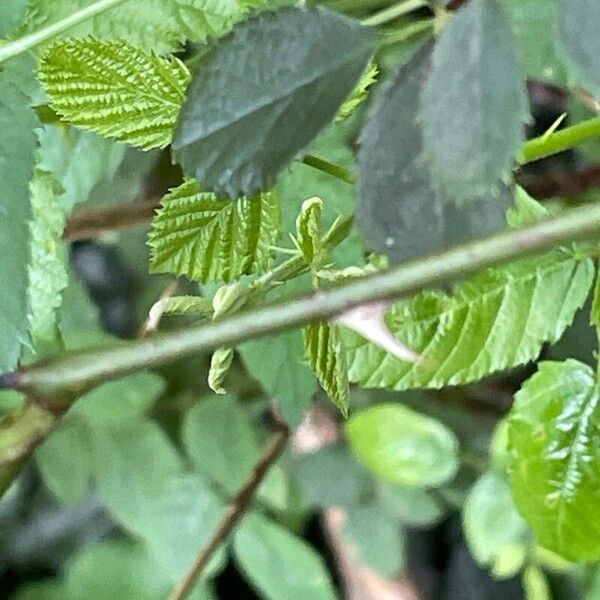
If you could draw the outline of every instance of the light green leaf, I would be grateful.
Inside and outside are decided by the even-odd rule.
[[[316,381],[310,369],[303,361],[303,348],[302,339],[299,331],[293,330],[263,339],[252,340],[241,345],[239,350],[243,360],[252,376],[259,381],[267,393],[275,399],[285,420],[292,428],[296,428],[310,408],[313,396],[317,389]]]
[[[298,244],[307,263],[311,265],[319,259],[321,251],[320,243],[321,239],[320,228],[321,215],[323,204],[322,200],[317,197],[312,197],[304,202],[296,222],[297,238]]]
[[[221,484],[229,493],[235,493],[243,484],[251,472],[260,454],[258,442],[247,413],[237,400],[230,396],[220,397],[210,396],[198,402],[186,415],[183,430],[183,438],[186,451],[201,473]]]
[[[154,219],[148,242],[151,247],[151,271],[156,272],[169,272],[186,276],[193,280],[230,282],[244,275],[267,270],[273,257],[272,245],[276,242],[280,229],[280,211],[278,197],[272,193],[264,193],[252,199],[243,197],[234,201],[218,199],[214,194],[202,192],[195,181],[188,181],[163,198],[162,206]]]
[[[377,503],[355,507],[348,511],[347,518],[343,530],[343,536],[345,540],[353,550],[353,554],[358,562],[380,574],[385,578],[390,579],[399,573],[404,564],[404,547],[401,528]]]
[[[329,397],[340,410],[345,417],[348,413],[349,385],[347,372],[346,351],[340,336],[340,330],[338,326],[327,322],[317,322],[309,325],[303,329],[305,352],[310,365],[321,385]]]
[[[375,35],[372,30],[327,9],[301,6],[284,8],[274,12],[265,12],[241,24],[203,57],[201,67],[194,74],[174,137],[173,149],[186,174],[194,177],[216,193],[235,198],[242,194],[254,195],[259,191],[272,188],[278,175],[333,119],[344,99],[351,93],[364,71],[374,51]],[[250,62],[247,53],[248,46],[253,48]]]
[[[517,58],[509,20],[498,0],[474,0],[461,9],[444,29],[434,49],[432,70],[423,91],[421,117],[424,129],[425,153],[430,162],[433,178],[440,190],[455,198],[464,199],[498,193],[501,181],[509,181],[515,157],[520,149],[524,134],[524,124],[529,117],[524,81]],[[470,51],[465,52],[466,43]]]
[[[225,347],[218,349],[213,353],[209,369],[208,380],[208,385],[216,394],[223,395],[227,393],[227,392],[224,386],[224,379],[232,363],[234,355],[234,350],[231,348]]]
[[[558,17],[559,27],[559,37],[568,62],[582,83],[589,88],[595,94],[600,94],[600,62],[597,58],[600,54],[600,37],[598,33],[600,29],[600,13],[596,0],[560,0]]]
[[[108,42],[92,38],[82,39],[70,39],[53,44],[44,55],[41,62],[40,77],[53,108],[61,115],[62,119],[84,129],[147,149],[165,146],[170,143],[172,132],[185,95],[185,89],[190,77],[187,69],[177,58],[163,59],[153,52],[146,52],[122,42]]]
[[[304,541],[280,526],[255,513],[246,517],[235,534],[234,539],[234,557],[241,571],[264,600],[335,600],[336,596],[331,579],[320,555]]]
[[[526,382],[517,394],[509,418],[510,477],[514,499],[521,513],[534,531],[541,545],[570,560],[588,562],[600,559],[600,524],[596,518],[600,494],[600,441],[597,434],[600,423],[600,390],[594,371],[588,366],[573,360],[562,362],[544,362],[540,364],[538,372]]]
[[[143,0],[143,9],[137,0],[129,0],[69,30],[67,35],[79,38],[90,35],[113,42],[124,41],[145,50],[151,50],[161,54],[180,49],[187,38],[200,42],[206,41],[207,37],[218,36],[224,33],[247,12],[247,6],[254,3],[244,0]],[[22,33],[27,33],[55,22],[70,15],[80,9],[93,3],[93,0],[30,0],[26,18]]]
[[[212,302],[207,298],[199,296],[174,296],[165,298],[161,308],[164,316],[175,316],[196,315],[206,317],[211,317],[213,312]]]
[[[62,303],[62,291],[68,286],[68,276],[66,268],[66,248],[62,239],[62,235],[66,220],[66,213],[61,207],[59,197],[62,192],[62,188],[51,174],[37,169],[30,186],[31,194],[32,220],[30,224],[31,236],[31,261],[29,265],[29,278],[28,295],[29,309],[28,318],[30,335],[35,353],[42,355],[59,351],[64,347],[58,324],[58,310]]]
[[[382,479],[394,483],[415,487],[433,487],[441,485],[451,480],[458,470],[458,442],[454,434],[440,422],[425,416],[399,404],[381,404],[360,412],[349,420],[344,427],[352,449],[356,456],[369,470]]]
[[[348,118],[367,97],[370,91],[370,87],[377,81],[378,69],[377,65],[375,63],[371,63],[368,68],[363,74],[359,82],[351,96],[344,102],[340,108],[336,117],[336,121],[340,121]]]
[[[572,249],[555,249],[545,255],[512,263],[502,267],[487,270],[468,281],[455,286],[452,294],[437,292],[424,292],[393,306],[386,318],[387,324],[398,339],[425,358],[420,363],[414,364],[399,361],[356,334],[344,331],[348,358],[350,380],[369,387],[381,387],[399,390],[422,387],[433,388],[462,384],[480,379],[489,374],[529,362],[537,357],[544,343],[557,341],[572,321],[576,311],[583,305],[592,283],[594,268],[591,259],[577,257]]]
[[[512,546],[525,544],[528,531],[527,525],[518,513],[512,497],[508,483],[498,475],[492,472],[487,472],[480,477],[470,490],[463,509],[463,527],[467,544],[472,555],[477,563],[482,566],[492,567],[498,559],[502,559],[502,554]]]
[[[0,127],[2,134],[0,141],[0,178],[4,189],[11,192],[3,194],[0,200],[0,212],[3,216],[0,228],[0,279],[5,282],[0,293],[0,372],[8,371],[15,366],[19,357],[22,343],[26,340],[27,320],[28,263],[30,255],[30,237],[29,222],[31,214],[28,185],[33,173],[35,152],[37,141],[34,130],[38,122],[30,100],[22,89],[22,77],[33,79],[33,65],[29,57],[22,56],[17,60],[9,61],[0,73]]]
[[[512,20],[512,27],[519,47],[521,61],[525,74],[529,78],[562,86],[568,84],[564,65],[559,55],[556,42],[558,0],[503,0]]]

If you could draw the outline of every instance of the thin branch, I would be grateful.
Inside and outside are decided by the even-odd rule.
[[[194,586],[213,554],[225,540],[235,527],[246,511],[256,491],[271,467],[279,457],[286,445],[289,438],[289,427],[282,421],[276,417],[276,430],[248,479],[232,499],[223,516],[217,528],[208,542],[198,554],[190,570],[174,589],[169,597],[169,600],[184,600],[192,591]]]
[[[58,21],[20,38],[14,40],[0,47],[0,63],[26,52],[85,21],[125,2],[131,0],[99,0]]]
[[[581,103],[592,111],[600,114],[600,100],[590,94],[589,92],[582,88],[577,87],[572,91],[575,96]]]
[[[159,206],[159,200],[137,200],[132,202],[124,202],[101,209],[76,211],[70,218],[64,231],[63,238],[71,241],[97,237],[99,235],[108,231],[116,231],[136,226],[144,225],[151,220]]]
[[[173,331],[108,347],[61,355],[32,365],[21,371],[0,377],[0,387],[17,389],[33,397],[46,399],[47,403],[64,402],[65,396],[78,395],[105,381],[116,379],[130,373],[166,364],[200,352],[212,351],[221,346],[234,346],[243,341],[276,333],[319,320],[331,319],[357,306],[372,302],[399,299],[430,287],[443,285],[475,274],[488,267],[535,254],[564,243],[596,237],[600,234],[600,203],[569,210],[546,220],[521,229],[503,231],[492,236],[449,249],[443,252],[396,266],[386,271],[363,277],[327,290],[234,314],[215,322],[192,326],[180,331]]]
[[[428,2],[425,0],[405,0],[387,8],[382,10],[362,20],[361,23],[365,26],[379,26],[397,19],[402,16],[409,14],[414,11],[428,6]]]

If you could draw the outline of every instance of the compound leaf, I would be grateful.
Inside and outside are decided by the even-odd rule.
[[[510,23],[498,0],[476,0],[467,4],[444,29],[434,49],[432,71],[422,93],[421,119],[423,123],[426,154],[429,160],[436,187],[454,198],[462,199],[497,193],[501,182],[509,179],[513,163],[522,143],[528,112],[524,81],[517,58]]]
[[[589,366],[574,360],[562,362],[544,362],[540,364],[538,372],[526,382],[517,394],[509,418],[510,479],[515,501],[520,511],[536,534],[541,545],[573,561],[596,561],[600,556],[600,524],[596,518],[600,492],[600,442],[597,434],[600,424],[600,388],[594,372]]]
[[[351,93],[367,66],[374,49],[375,37],[373,31],[347,18],[323,8],[288,7],[275,12],[266,12],[244,22],[204,56],[201,67],[194,74],[174,137],[175,156],[187,174],[193,176],[216,193],[235,198],[241,194],[252,194],[273,187],[277,176],[334,118],[341,104]],[[247,51],[248,46],[254,48],[249,58]]]
[[[152,52],[147,52],[122,42],[108,42],[91,38],[65,40],[52,45],[43,56],[40,73],[40,78],[49,97],[53,108],[60,114],[63,120],[106,137],[110,137],[146,149],[165,146],[169,143],[185,93],[189,75],[186,67],[176,58],[165,59]]]
[[[234,201],[218,199],[213,193],[202,192],[196,181],[187,181],[164,198],[160,209],[154,219],[149,238],[151,249],[151,268],[153,272],[169,272],[186,276],[192,280],[229,282],[237,279],[242,275],[265,271],[269,266],[273,257],[272,245],[276,242],[280,229],[280,210],[278,197],[272,193],[263,193],[252,199],[242,197]]]

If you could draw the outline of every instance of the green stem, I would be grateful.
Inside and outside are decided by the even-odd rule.
[[[389,45],[403,42],[412,37],[428,31],[433,31],[435,26],[435,18],[429,18],[413,22],[402,28],[395,30],[393,30],[383,36],[382,41],[382,45]]]
[[[33,397],[45,399],[50,403],[78,395],[100,383],[118,378],[133,372],[162,365],[198,353],[210,351],[223,346],[234,346],[243,341],[272,334],[319,320],[332,318],[354,307],[370,302],[399,299],[430,287],[442,285],[470,276],[488,267],[541,252],[560,244],[583,239],[589,239],[600,234],[600,204],[573,209],[540,223],[518,230],[510,230],[418,260],[325,291],[232,315],[219,321],[123,343],[111,348],[95,349],[57,357],[0,378],[0,387],[15,388]]]
[[[382,10],[369,17],[362,20],[361,23],[366,26],[379,26],[401,17],[421,8],[428,6],[428,2],[425,0],[404,0],[404,1]]]
[[[594,117],[558,131],[549,135],[543,135],[528,141],[524,144],[519,161],[520,164],[526,164],[572,148],[583,142],[600,135],[600,117]]]
[[[356,178],[351,172],[340,166],[336,165],[314,155],[305,155],[301,160],[301,162],[318,170],[322,171],[335,177],[352,185],[356,183]]]
[[[97,0],[96,2],[58,21],[20,38],[12,41],[0,47],[0,63],[21,54],[83,22],[129,0]]]

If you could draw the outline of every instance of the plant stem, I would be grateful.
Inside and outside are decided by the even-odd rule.
[[[21,54],[83,22],[129,0],[97,0],[96,2],[56,22],[46,26],[36,31],[10,42],[0,47],[0,63]]]
[[[289,428],[284,422],[277,420],[277,432],[274,434],[248,479],[232,499],[217,528],[206,545],[201,549],[189,571],[173,590],[168,600],[181,600],[188,597],[211,557],[234,528],[246,511],[257,489],[272,466],[281,454],[286,445],[289,438]]]
[[[428,2],[425,0],[404,0],[404,1],[382,10],[369,17],[365,18],[360,22],[365,26],[379,26],[401,17],[421,8],[428,6]]]
[[[433,31],[435,26],[435,18],[428,18],[412,22],[404,27],[385,33],[381,42],[383,46],[404,42],[410,38],[428,31]]]
[[[0,377],[0,387],[17,389],[33,397],[60,404],[61,399],[76,396],[103,382],[116,379],[133,372],[162,365],[198,353],[210,351],[223,346],[234,346],[241,342],[301,326],[317,320],[330,319],[350,309],[367,303],[402,298],[427,288],[443,285],[472,275],[488,267],[541,252],[560,244],[591,238],[600,234],[600,204],[573,209],[549,219],[522,229],[506,231],[417,260],[397,266],[386,271],[309,295],[231,315],[218,321],[119,344],[115,346],[59,356],[33,365],[21,371]]]
[[[340,166],[329,162],[319,157],[310,154],[304,156],[301,160],[302,163],[333,176],[352,185],[356,183],[356,178],[351,172]]]
[[[521,165],[538,160],[574,147],[580,143],[592,138],[600,135],[600,117],[594,117],[558,131],[550,135],[543,135],[528,141],[524,144],[519,161]]]

